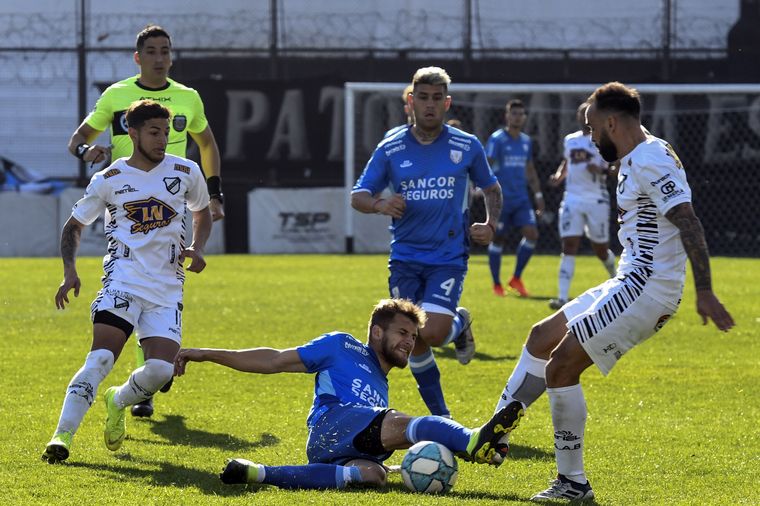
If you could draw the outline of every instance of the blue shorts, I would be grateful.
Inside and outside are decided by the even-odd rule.
[[[505,198],[497,229],[497,235],[505,235],[512,228],[520,228],[527,225],[536,226],[536,216],[530,200],[510,201]]]
[[[326,410],[309,429],[307,444],[307,457],[309,463],[323,463],[341,465],[351,460],[358,459],[363,459],[381,463],[392,455],[393,451],[383,452],[380,448],[380,439],[379,422],[376,427],[369,428],[377,418],[380,422],[390,409],[386,408],[363,406],[359,406],[352,404],[336,404]],[[369,443],[365,441],[368,437],[376,440]],[[363,440],[357,441],[357,436],[364,436]],[[366,448],[376,448],[370,451]]]
[[[422,264],[392,260],[390,264],[389,288],[391,296],[397,298],[406,298],[420,305],[425,309],[433,309],[432,305],[440,307],[454,315],[462,293],[465,276],[467,271],[467,267],[426,265]]]

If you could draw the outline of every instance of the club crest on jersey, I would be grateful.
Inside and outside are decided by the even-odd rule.
[[[123,206],[127,213],[127,218],[134,222],[130,230],[132,234],[142,233],[146,234],[152,230],[168,226],[177,214],[169,205],[154,197],[142,200],[125,203]]]
[[[176,195],[179,191],[181,185],[179,177],[164,177],[163,180],[166,188],[172,195]]]
[[[172,123],[173,129],[178,132],[184,131],[187,126],[187,117],[184,115],[178,115],[173,116]]]
[[[450,159],[453,163],[457,164],[461,162],[463,157],[463,155],[462,151],[455,150],[451,149],[453,150],[450,150]]]
[[[659,331],[671,317],[671,314],[667,314],[665,315],[660,316],[654,328],[655,332]]]

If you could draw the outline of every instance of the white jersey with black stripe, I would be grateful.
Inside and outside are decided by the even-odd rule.
[[[567,202],[589,202],[594,203],[609,202],[609,196],[606,182],[607,178],[606,174],[599,174],[588,170],[588,165],[591,164],[606,168],[607,164],[601,156],[592,141],[590,134],[584,135],[583,131],[577,131],[564,137],[563,155],[567,164],[567,175],[565,181],[566,187],[563,200]]]
[[[187,210],[200,211],[209,205],[209,197],[203,174],[197,164],[190,160],[167,154],[162,162],[148,172],[128,165],[125,158],[118,159],[109,167],[94,174],[82,198],[73,206],[72,217],[87,226],[107,210],[105,229],[107,252],[103,260],[104,274],[103,287],[126,291],[159,305],[172,306],[181,301],[184,272],[179,256],[185,245],[185,229],[184,218]]]
[[[672,147],[664,140],[650,136],[622,158],[618,176],[617,195],[619,231],[618,236],[623,249],[618,266],[618,275],[627,276],[631,282],[644,286],[651,297],[675,309],[680,300],[685,278],[686,256],[678,228],[665,217],[666,213],[677,204],[691,202],[691,193],[683,166]]]

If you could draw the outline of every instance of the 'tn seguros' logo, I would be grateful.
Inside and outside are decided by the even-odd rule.
[[[147,199],[125,203],[123,206],[127,213],[127,218],[135,222],[131,228],[131,233],[134,234],[142,232],[146,234],[152,230],[168,226],[177,214],[169,205],[154,197],[151,197]]]

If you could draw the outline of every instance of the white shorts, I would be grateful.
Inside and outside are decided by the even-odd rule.
[[[559,218],[558,225],[560,238],[571,237],[579,237],[585,234],[593,243],[609,243],[610,213],[610,204],[606,202],[592,199],[588,201],[573,200],[571,201],[563,200],[559,209]]]
[[[642,278],[632,274],[623,279],[613,278],[587,291],[563,307],[563,312],[568,321],[567,329],[574,334],[586,352],[603,374],[607,375],[620,358],[633,347],[649,338],[662,327],[675,312],[672,308],[654,299],[646,293],[646,285],[641,283]]]
[[[140,297],[125,291],[106,288],[99,291],[91,306],[91,320],[98,311],[107,311],[129,322],[136,329],[138,341],[150,337],[164,337],[181,344],[182,326],[182,306],[179,302],[175,307],[159,306]]]

